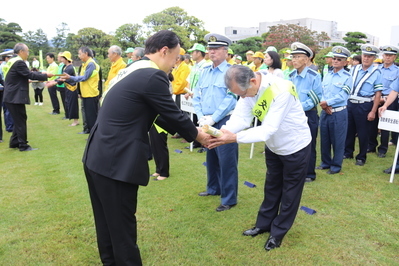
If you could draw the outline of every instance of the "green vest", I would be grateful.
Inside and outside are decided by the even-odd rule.
[[[63,73],[63,69],[65,65],[64,63],[60,63],[58,66],[57,74],[61,74]],[[62,83],[61,85],[57,83],[56,86],[59,87],[65,88],[65,83]]]
[[[272,102],[275,98],[277,96],[284,92],[288,92],[292,95],[298,99],[298,94],[297,94],[295,85],[290,81],[286,80],[279,80],[277,81],[272,83],[263,93],[258,99],[252,111],[255,117],[257,117],[259,121],[263,122],[264,119],[269,109]]]

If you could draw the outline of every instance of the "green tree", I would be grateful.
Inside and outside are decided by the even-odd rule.
[[[51,40],[54,48],[59,52],[60,51],[64,48],[66,47],[66,39],[70,30],[68,25],[64,22],[62,22],[56,29],[57,35]]]
[[[43,31],[42,29],[39,29],[35,31],[37,32],[29,31],[23,34],[23,40],[25,44],[29,47],[31,56],[34,55],[38,56],[37,55],[39,54],[39,50],[42,50],[44,54],[49,51],[49,46],[47,36]]]
[[[107,34],[100,30],[93,28],[84,28],[79,30],[77,35],[72,35],[72,46],[78,48],[84,46],[88,47],[96,52],[96,56],[99,60],[102,59],[107,58],[107,53],[113,39],[113,36]]]
[[[318,43],[324,41],[331,40],[325,32],[318,33],[317,31],[313,31],[304,26],[301,26],[293,24],[280,24],[276,26],[271,26],[268,32],[261,36],[265,38],[264,47],[273,46],[280,50],[285,47],[290,46],[294,42],[300,42],[306,45],[311,48],[316,52],[320,49]]]
[[[367,38],[366,34],[359,32],[347,32],[345,35],[347,36],[342,39],[346,42],[345,47],[352,52],[357,53],[361,52],[360,48],[361,44],[367,43],[361,39],[365,39]]]
[[[186,49],[190,48],[195,42],[200,43],[204,43],[204,36],[209,32],[204,29],[204,23],[199,19],[193,16],[189,16],[186,11],[179,7],[170,7],[158,13],[151,14],[144,19],[143,22],[150,30],[149,34],[151,34],[161,30],[171,30],[175,32],[180,38],[182,43],[182,47]]]
[[[116,30],[113,43],[117,43],[122,49],[122,50],[126,50],[129,47],[144,47],[144,43],[145,39],[142,25],[138,24],[134,24],[128,23],[130,24],[125,24],[121,26]]]
[[[12,49],[15,45],[16,43],[21,42],[22,42],[22,37],[17,34],[22,33],[22,29],[19,25],[19,24],[11,22],[12,23],[6,23],[5,19],[0,18],[0,50],[7,49]]]
[[[237,41],[237,42],[232,44],[230,47],[233,50],[234,54],[238,54],[243,57],[244,61],[246,57],[245,56],[247,51],[251,50],[255,52],[261,50],[264,39],[261,37],[250,37],[245,39]]]
[[[325,64],[326,64],[324,56],[330,52],[331,52],[332,48],[333,47],[326,47],[328,48],[321,49],[316,55],[314,59],[314,63],[319,67],[320,72],[322,72]]]

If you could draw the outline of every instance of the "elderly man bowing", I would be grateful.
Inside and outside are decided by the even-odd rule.
[[[230,91],[241,97],[230,119],[221,130],[224,134],[220,138],[211,139],[208,147],[211,149],[223,144],[234,143],[266,142],[265,153],[267,170],[264,191],[264,199],[259,210],[255,227],[242,232],[247,236],[255,236],[262,233],[271,232],[265,246],[266,251],[279,247],[283,238],[291,227],[295,219],[301,198],[311,151],[311,136],[309,126],[294,86],[292,82],[276,78],[269,74],[254,72],[246,66],[235,65],[228,70],[225,77],[226,84]],[[256,127],[245,130],[250,127],[254,116],[258,117],[262,124]]]

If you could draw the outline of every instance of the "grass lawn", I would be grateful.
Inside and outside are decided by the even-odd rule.
[[[219,197],[197,197],[198,192],[204,191],[206,183],[205,154],[190,153],[179,140],[169,138],[171,169],[171,178],[160,182],[151,181],[147,187],[140,188],[137,216],[138,222],[138,241],[144,265],[395,265],[399,265],[399,177],[391,184],[387,175],[381,172],[392,163],[394,150],[391,146],[387,158],[379,158],[374,154],[369,154],[366,166],[354,166],[354,160],[345,160],[341,174],[330,176],[323,171],[318,171],[317,181],[305,185],[301,205],[317,210],[313,216],[299,210],[294,225],[283,241],[281,248],[267,252],[263,248],[267,234],[254,237],[244,237],[240,233],[254,225],[257,212],[263,197],[265,167],[262,142],[256,144],[253,159],[249,159],[250,145],[240,145],[239,176],[239,204],[231,210],[219,213],[214,210],[220,203]],[[69,127],[70,121],[61,120],[62,115],[49,115],[52,110],[47,91],[45,91],[45,104],[41,106],[27,106],[28,116],[28,139],[32,147],[38,147],[38,151],[24,152],[8,148],[9,133],[3,132],[4,143],[0,143],[0,265],[101,265],[98,254],[92,212],[81,161],[87,135],[79,135],[82,126]],[[244,186],[244,180],[256,184],[255,189]],[[150,161],[151,171],[155,170],[154,162]],[[184,153],[175,153],[174,149],[181,149]]]

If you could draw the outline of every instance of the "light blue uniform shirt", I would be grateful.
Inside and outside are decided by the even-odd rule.
[[[377,91],[382,91],[383,88],[382,83],[382,76],[380,70],[376,70],[363,82],[362,86],[358,92],[356,96],[366,97],[370,97],[374,96]],[[354,84],[352,87],[352,94],[354,93],[358,84],[363,77],[374,69],[374,66],[372,65],[365,71],[363,70],[361,65],[357,65],[356,67],[351,69],[351,73],[354,78],[355,74],[355,71],[358,70],[358,73],[355,81],[354,79]]]
[[[382,95],[388,95],[392,89],[390,87],[393,81],[397,79],[399,75],[399,67],[398,67],[394,64],[387,68],[386,69],[382,63],[379,67],[380,70],[382,75],[382,82],[383,86]]]
[[[345,69],[341,69],[341,70],[335,73],[333,71],[329,71],[324,77],[322,84],[323,93],[321,101],[326,101],[328,106],[335,108],[347,105],[347,100],[348,100],[353,82],[351,74],[347,71]]]
[[[390,88],[390,89],[395,91],[399,93],[399,78],[395,80],[391,83]],[[399,163],[399,160],[398,161]]]
[[[199,119],[203,116],[212,115],[212,119],[216,122],[218,122],[230,113],[235,108],[237,100],[235,95],[228,90],[224,81],[224,77],[227,70],[231,65],[226,62],[228,61],[224,61],[214,69],[213,65],[204,67],[200,75],[197,85],[194,89],[193,106],[196,113]]]
[[[304,111],[310,110],[317,106],[320,102],[322,95],[321,77],[319,73],[307,67],[306,66],[298,76],[297,70],[293,71],[290,75],[290,79],[295,85]]]

